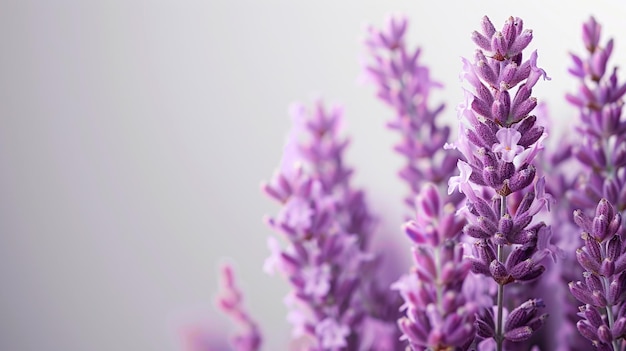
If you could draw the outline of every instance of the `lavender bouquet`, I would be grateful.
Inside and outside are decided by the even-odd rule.
[[[575,141],[561,141],[556,148],[549,145],[549,117],[533,94],[533,88],[551,79],[539,65],[538,52],[526,50],[534,35],[519,18],[509,17],[499,30],[487,16],[482,18],[479,29],[470,34],[477,50],[460,61],[465,100],[458,104],[456,129],[441,122],[444,105],[431,102],[431,91],[443,88],[420,60],[420,49],[407,46],[407,18],[391,17],[384,28],[369,27],[364,43],[368,58],[363,69],[377,96],[393,113],[386,126],[400,137],[394,149],[405,161],[397,175],[409,188],[405,200],[410,215],[403,227],[414,263],[401,274],[380,268],[385,256],[371,239],[376,232],[377,216],[370,210],[364,190],[354,187],[350,179],[354,171],[343,159],[350,140],[341,134],[342,109],[317,100],[311,108],[297,104],[292,109],[293,124],[278,171],[262,188],[264,193],[281,206],[278,212],[264,220],[277,236],[268,238],[269,256],[263,266],[266,273],[282,275],[291,288],[285,299],[294,341],[288,349],[301,350],[542,350],[626,350],[626,246],[621,219],[626,206],[626,123],[621,115],[626,85],[618,80],[617,69],[607,69],[614,42],[601,43],[601,27],[593,17],[583,24],[584,55],[572,54],[570,73],[578,88],[564,98],[578,109]],[[261,327],[244,308],[242,291],[238,288],[231,267],[224,267],[219,305],[241,328],[231,341],[232,350],[252,351],[261,349]],[[197,349],[218,350],[209,344]]]

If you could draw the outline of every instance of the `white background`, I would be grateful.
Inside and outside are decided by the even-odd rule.
[[[357,84],[365,23],[381,25],[389,12],[402,12],[410,19],[409,42],[424,47],[422,61],[432,67],[432,75],[447,87],[434,94],[435,101],[446,101],[445,118],[453,122],[455,106],[461,101],[460,56],[471,56],[475,48],[469,38],[486,13],[499,29],[508,15],[523,17],[526,27],[534,29],[533,47],[539,50],[539,63],[553,79],[538,84],[534,95],[548,103],[553,117],[563,127],[577,118],[562,96],[576,84],[567,74],[568,51],[581,52],[580,25],[592,13],[604,26],[604,34],[616,37],[614,64],[626,62],[626,6],[610,1],[456,1],[207,1],[3,1],[0,5],[0,350],[105,350],[177,350],[181,327],[212,323],[215,331],[231,331],[228,323],[213,310],[218,264],[228,259],[235,264],[250,311],[258,318],[267,336],[264,350],[285,350],[289,332],[282,300],[288,288],[279,277],[268,277],[261,271],[269,232],[261,218],[278,208],[258,191],[260,182],[268,179],[278,164],[285,133],[290,129],[287,106],[296,99],[308,104],[316,95],[345,105],[347,131],[354,140],[346,157],[356,169],[355,184],[367,188],[371,207],[382,218],[380,240],[408,244],[400,232],[405,187],[394,176],[402,160],[390,151],[396,137],[381,127],[393,114],[373,97],[373,87]],[[400,250],[406,259],[408,247]]]

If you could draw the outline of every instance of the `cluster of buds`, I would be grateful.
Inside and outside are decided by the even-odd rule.
[[[433,183],[426,183],[416,199],[416,219],[405,223],[405,231],[414,243],[413,254],[415,264],[412,272],[404,276],[391,287],[399,291],[405,302],[402,308],[406,310],[406,315],[397,322],[405,338],[413,350],[467,350],[473,343],[475,336],[475,316],[479,306],[463,292],[463,285],[471,283],[468,277],[472,263],[464,259],[462,244],[458,241],[464,222],[460,217],[455,215],[456,210],[454,205],[450,203],[443,204],[436,187]]]
[[[522,52],[532,40],[532,31],[524,30],[522,19],[510,17],[505,23],[501,31],[497,31],[489,19],[485,16],[482,21],[482,31],[472,33],[472,39],[479,48],[475,54],[474,63],[464,58],[462,78],[470,84],[473,92],[466,91],[466,102],[459,107],[460,131],[459,139],[452,147],[461,151],[466,161],[457,161],[460,174],[449,180],[449,192],[459,189],[467,199],[463,212],[468,222],[464,229],[465,234],[475,239],[474,254],[470,257],[473,272],[490,277],[498,284],[495,318],[485,318],[489,313],[480,313],[479,324],[489,326],[481,336],[495,340],[497,350],[501,350],[503,344],[520,342],[528,339],[543,323],[545,316],[541,315],[523,323],[512,321],[512,311],[504,321],[504,286],[512,283],[536,280],[544,271],[544,260],[551,252],[549,246],[550,228],[542,223],[533,224],[533,217],[552,200],[544,191],[544,180],[537,177],[534,161],[543,147],[542,141],[547,135],[535,116],[530,114],[537,104],[536,98],[531,97],[533,87],[542,76],[546,80],[546,72],[537,66],[537,52],[532,52],[528,60],[524,60]],[[543,303],[531,303],[533,314]],[[516,327],[507,332],[505,325]],[[514,312],[518,306],[507,306]]]
[[[532,336],[532,334],[544,324],[547,314],[539,314],[539,309],[545,307],[542,299],[532,299],[523,303],[512,311],[507,317],[503,331],[505,339],[514,342],[520,342],[526,340]],[[494,328],[495,322],[493,309],[484,309],[477,321],[477,335],[483,338],[487,341],[480,344],[479,349],[484,350],[493,349],[493,339],[496,333]]]
[[[620,234],[621,230],[621,214],[605,199],[601,199],[596,208],[593,219],[589,218],[581,211],[576,211],[573,218],[583,231],[581,236],[585,245],[576,251],[578,261],[584,270],[584,281],[570,282],[569,287],[571,292],[574,297],[584,304],[580,309],[579,316],[584,318],[577,323],[578,331],[600,350],[608,350],[615,351],[622,350],[625,344],[626,331],[626,247]]]
[[[291,113],[294,123],[294,129],[286,146],[286,154],[283,159],[281,169],[288,174],[291,168],[299,164],[304,167],[308,167],[307,172],[321,184],[323,193],[330,194],[335,198],[336,218],[344,230],[359,237],[359,243],[362,248],[366,248],[373,229],[374,220],[366,204],[364,192],[353,188],[350,184],[350,180],[353,170],[345,165],[343,154],[349,143],[349,139],[339,137],[343,112],[342,107],[334,106],[327,111],[321,101],[316,101],[313,113],[309,113],[304,105],[294,104],[291,109]],[[309,136],[309,140],[297,140],[305,135]]]
[[[392,346],[397,335],[390,320],[390,328],[384,328],[384,322],[372,324],[370,319],[376,317],[379,310],[386,310],[385,301],[369,301],[364,291],[370,292],[372,280],[363,273],[373,269],[374,255],[365,251],[373,220],[365,205],[363,194],[351,188],[348,180],[352,171],[344,167],[342,154],[348,142],[339,137],[340,109],[334,108],[329,113],[319,101],[313,113],[309,115],[304,107],[293,108],[294,128],[286,146],[282,167],[271,183],[263,186],[264,192],[280,203],[282,207],[278,215],[267,220],[268,225],[286,238],[287,244],[284,249],[276,238],[270,236],[269,245],[272,253],[266,262],[265,269],[269,274],[277,270],[289,281],[293,289],[287,300],[290,310],[288,318],[294,326],[294,337],[309,340],[307,350],[333,350],[338,349],[357,350],[367,343],[388,341]],[[364,335],[364,330],[373,325],[375,330],[381,333],[376,340]],[[308,141],[299,140],[304,136],[310,136]]]
[[[550,253],[547,241],[550,235],[550,228],[541,222],[530,226],[533,216],[537,213],[541,206],[535,191],[531,190],[526,193],[513,215],[507,213],[503,216],[498,215],[502,206],[502,200],[496,196],[489,204],[483,199],[476,196],[471,201],[468,207],[470,222],[465,226],[464,231],[468,236],[477,239],[474,244],[475,256],[467,258],[472,262],[472,271],[476,273],[491,276],[496,283],[504,285],[514,282],[522,282],[536,280],[544,271],[543,259]],[[494,246],[513,245],[505,262],[498,259],[497,250]],[[541,189],[542,184],[540,180],[537,185]]]
[[[578,91],[566,95],[566,100],[578,109],[580,122],[576,127],[578,137],[572,145],[560,143],[557,153],[563,153],[570,150],[575,164],[560,167],[559,176],[562,182],[551,184],[556,193],[566,193],[560,204],[567,214],[567,218],[555,232],[560,247],[567,253],[561,266],[561,275],[564,282],[580,279],[583,272],[581,266],[576,264],[575,250],[584,243],[578,239],[576,227],[571,214],[575,208],[588,215],[592,214],[601,198],[606,199],[620,211],[626,208],[626,193],[623,189],[626,182],[624,170],[626,163],[626,148],[625,139],[626,125],[622,118],[623,97],[626,92],[626,84],[618,82],[616,66],[612,70],[606,69],[613,50],[613,39],[601,44],[601,25],[591,16],[582,26],[582,40],[586,50],[586,55],[571,54],[572,62],[569,73],[579,81]],[[587,350],[582,345],[589,345],[573,327],[579,318],[578,301],[568,294],[563,303],[562,310],[566,319],[562,331],[561,344],[566,344],[569,350]],[[560,189],[553,187],[558,184]]]
[[[372,27],[368,27],[368,36],[365,43],[372,61],[365,66],[365,72],[377,90],[377,97],[394,110],[396,118],[387,123],[387,127],[399,133],[402,139],[393,148],[405,158],[405,164],[398,174],[407,183],[411,190],[405,201],[410,208],[414,206],[413,202],[424,183],[431,182],[443,186],[454,171],[459,154],[455,152],[445,152],[442,148],[449,138],[450,130],[449,126],[440,126],[437,120],[444,108],[443,103],[433,108],[429,106],[431,90],[440,88],[441,84],[431,79],[429,69],[419,61],[421,50],[417,48],[413,50],[407,48],[406,39],[407,19],[400,17],[389,17],[386,28],[382,30]],[[462,197],[454,195],[451,199],[457,202]]]
[[[565,99],[578,108],[582,124],[577,128],[582,138],[580,144],[576,145],[574,153],[588,171],[581,177],[576,189],[567,194],[578,208],[592,210],[602,197],[622,210],[626,207],[626,172],[621,171],[626,165],[626,122],[622,119],[623,97],[626,92],[626,83],[620,83],[617,76],[617,67],[613,68],[611,73],[607,73],[607,64],[613,49],[613,39],[609,40],[604,46],[600,46],[601,27],[592,16],[583,26],[583,41],[588,52],[585,58],[572,54],[573,66],[568,72],[580,80],[579,91],[575,94],[567,94]]]

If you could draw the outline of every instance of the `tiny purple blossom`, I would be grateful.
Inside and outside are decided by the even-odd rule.
[[[531,53],[531,56],[529,60],[531,69],[526,85],[528,88],[532,88],[541,77],[545,80],[551,80],[551,78],[547,76],[547,73],[542,69],[537,66],[537,60],[538,56],[536,50]]]
[[[285,300],[285,304],[288,306],[289,310],[287,314],[286,320],[293,326],[292,333],[292,338],[298,338],[304,335],[308,332],[306,331],[307,317],[300,309],[294,308],[295,303],[293,297],[289,294]]]
[[[497,131],[496,137],[500,143],[493,145],[493,152],[501,152],[503,160],[507,162],[512,162],[517,155],[524,151],[524,147],[517,144],[521,138],[521,134],[516,130],[512,128],[504,128]]]
[[[302,271],[302,275],[305,281],[304,293],[309,294],[314,297],[321,298],[325,297],[330,288],[331,270],[329,264],[325,264],[318,266],[313,266],[305,267]]]
[[[339,136],[342,113],[340,108],[326,109],[320,100],[312,111],[297,106],[292,109],[295,125],[291,133],[302,134],[289,136],[281,168],[271,183],[261,186],[265,193],[282,205],[277,215],[267,219],[267,224],[278,233],[285,235],[284,249],[274,239],[268,242],[271,254],[264,267],[268,274],[277,269],[290,284],[292,289],[289,319],[293,322],[294,332],[301,338],[307,339],[311,350],[326,350],[329,343],[335,349],[346,347],[353,351],[359,348],[363,338],[362,320],[369,316],[379,319],[381,323],[393,326],[400,302],[398,298],[378,287],[377,266],[368,263],[378,255],[368,250],[368,242],[374,222],[365,202],[364,193],[350,186],[350,177],[353,170],[347,167],[343,159],[343,153],[349,140]],[[331,328],[317,334],[315,327],[328,318],[342,323],[333,337]],[[394,343],[399,343],[397,329]]]
[[[457,187],[462,194],[464,191],[464,185],[468,183],[472,172],[471,166],[465,162],[460,159],[457,163],[458,168],[460,171],[460,175],[451,177],[448,183],[449,187],[448,188],[448,194],[452,194]]]
[[[413,295],[415,291],[419,291],[420,285],[417,275],[413,274],[406,274],[401,276],[397,281],[391,284],[391,289],[398,291],[405,302],[401,307],[402,311],[408,308],[411,302],[415,304],[415,298]]]
[[[270,256],[268,256],[264,262],[263,270],[266,274],[273,275],[277,269],[281,270],[280,269],[282,249],[278,241],[275,237],[271,236],[267,240],[267,245],[270,251]]]
[[[343,324],[338,323],[335,319],[328,317],[317,324],[315,328],[316,335],[320,338],[323,349],[332,349],[344,347],[347,345],[346,338],[350,333],[349,327]]]
[[[462,61],[462,70],[459,76],[459,80],[461,81],[466,80],[473,86],[477,86],[481,84],[474,67],[472,63],[467,59],[462,57],[461,59]]]
[[[544,132],[535,143],[516,156],[513,161],[514,164],[517,168],[524,164],[532,163],[538,155],[541,150],[542,152],[545,148],[544,144],[544,140],[548,137],[548,133]]]
[[[261,348],[262,338],[258,325],[243,306],[243,295],[236,282],[233,268],[229,265],[224,265],[221,270],[221,283],[222,291],[217,300],[218,307],[234,321],[241,326],[242,331],[235,335],[231,339],[231,344],[235,351],[257,351]]]
[[[545,270],[544,257],[550,253],[549,228],[543,223],[532,224],[534,215],[547,203],[542,188],[538,199],[529,187],[535,181],[538,168],[533,162],[543,146],[544,128],[531,113],[537,105],[537,99],[531,96],[532,88],[541,77],[547,78],[544,71],[537,66],[537,54],[533,53],[529,59],[524,60],[522,52],[532,40],[532,32],[523,28],[523,22],[520,18],[508,17],[501,31],[497,31],[486,15],[482,23],[482,33],[474,32],[471,36],[479,48],[475,51],[473,63],[463,58],[463,72],[461,76],[472,89],[458,109],[461,128],[456,146],[464,145],[465,164],[459,163],[460,175],[449,179],[449,192],[458,188],[467,198],[465,208],[459,211],[469,223],[463,229],[464,235],[475,239],[472,252],[468,259],[473,273],[485,275],[499,285],[496,300],[497,308],[492,312],[482,313],[476,325],[478,334],[483,339],[479,351],[494,348],[499,351],[510,348],[507,343],[518,343],[529,339],[542,324],[546,316],[536,319],[531,316],[520,318],[518,309],[516,320],[508,321],[503,302],[514,292],[516,301],[526,300],[531,290],[521,286],[514,291],[504,286],[536,280]],[[529,349],[530,345],[520,345],[520,349]],[[539,235],[541,239],[539,248],[536,241]],[[536,202],[533,212],[528,210]],[[506,303],[512,308],[517,303]]]
[[[286,224],[290,227],[296,230],[305,230],[311,226],[311,219],[313,215],[313,211],[310,206],[309,202],[305,199],[301,197],[291,197],[285,204],[285,205],[281,210],[277,217],[278,220]]]
[[[533,216],[541,211],[545,207],[550,212],[550,207],[555,201],[551,194],[545,192],[545,178],[541,176],[535,185],[535,197],[536,201],[534,201],[528,211],[529,215]]]

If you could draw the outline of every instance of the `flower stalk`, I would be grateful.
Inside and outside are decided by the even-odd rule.
[[[414,200],[425,183],[432,183],[443,189],[447,181],[454,171],[457,160],[461,155],[455,151],[444,151],[443,147],[448,141],[451,131],[449,126],[441,124],[439,120],[445,106],[441,103],[432,107],[432,92],[443,87],[442,84],[432,79],[428,67],[421,63],[421,48],[412,49],[407,45],[406,34],[408,26],[407,19],[400,16],[390,16],[384,29],[369,27],[365,44],[368,50],[368,60],[363,73],[376,88],[377,98],[393,110],[395,114],[394,119],[387,123],[387,127],[400,135],[400,140],[393,149],[404,158],[405,163],[398,175],[408,185],[410,192],[405,198],[405,202],[410,209],[414,209]],[[462,197],[455,194],[450,197],[450,201],[456,205]]]
[[[532,299],[515,308],[504,318],[506,307],[505,285],[537,280],[545,270],[544,259],[552,253],[549,246],[550,228],[542,222],[532,224],[534,216],[549,203],[549,196],[545,194],[545,179],[536,176],[535,159],[543,148],[543,140],[547,135],[535,116],[530,114],[538,102],[531,96],[533,88],[540,78],[548,79],[544,71],[537,66],[537,52],[532,52],[529,59],[523,60],[523,52],[532,39],[532,31],[523,29],[522,19],[510,17],[505,23],[501,31],[497,31],[489,19],[483,17],[481,32],[475,31],[471,36],[478,48],[473,63],[464,58],[462,78],[470,84],[472,91],[466,91],[466,100],[459,108],[460,133],[458,141],[447,147],[459,149],[465,160],[457,162],[460,174],[449,180],[449,194],[457,189],[467,197],[465,207],[461,210],[468,222],[464,229],[465,234],[474,239],[474,255],[469,257],[474,273],[489,276],[498,286],[495,301],[495,322],[490,312],[481,314],[479,334],[482,338],[493,340],[498,351],[502,350],[507,343],[518,343],[528,340],[547,318],[547,314],[537,314],[537,309],[543,306],[543,301]],[[511,318],[529,309],[530,313],[522,319]],[[509,198],[515,202],[514,211],[507,208]]]
[[[368,251],[374,220],[366,205],[363,192],[352,187],[349,180],[353,170],[346,167],[342,155],[349,142],[339,135],[342,110],[336,106],[328,110],[320,100],[311,113],[302,105],[297,105],[291,110],[295,125],[286,144],[281,167],[271,182],[262,186],[265,193],[282,205],[280,212],[267,220],[268,225],[287,240],[284,246],[273,236],[268,242],[271,253],[264,268],[269,273],[279,272],[290,282],[292,289],[286,300],[290,310],[288,318],[293,324],[293,334],[295,338],[309,340],[308,351],[345,349],[355,350],[380,346],[381,351],[397,344],[397,332],[392,322],[398,305],[390,292],[380,289],[377,284],[376,255]]]

